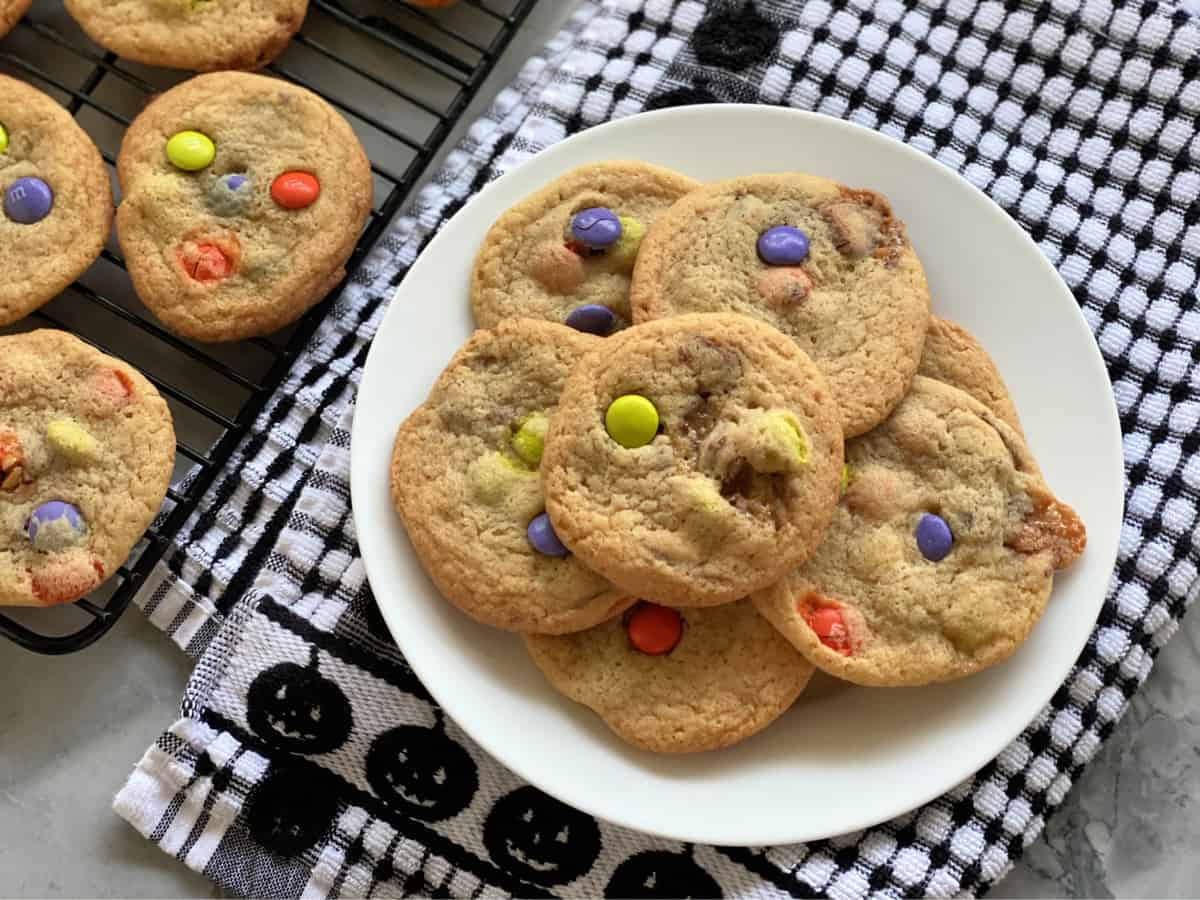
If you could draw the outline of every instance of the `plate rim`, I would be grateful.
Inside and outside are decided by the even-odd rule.
[[[1074,325],[1088,337],[1083,346],[1088,366],[1108,385],[1107,428],[1109,439],[1105,452],[1114,456],[1121,480],[1112,528],[1115,536],[1105,555],[1109,573],[1115,565],[1125,507],[1123,437],[1111,382],[1096,338],[1065,281],[1029,234],[986,193],[938,160],[897,139],[854,122],[816,112],[764,105],[713,103],[648,111],[598,124],[541,150],[483,187],[441,227],[421,253],[422,257],[435,242],[453,239],[451,223],[471,214],[475,205],[522,177],[527,169],[564,157],[580,142],[672,119],[712,114],[757,118],[763,116],[791,119],[800,126],[813,121],[904,154],[942,179],[948,176],[974,194],[1029,255],[1038,260],[1039,277],[1072,306]],[[693,832],[664,831],[603,811],[551,788],[503,748],[498,748],[471,730],[457,714],[456,693],[438,692],[426,678],[424,665],[404,657],[439,705],[485,753],[527,782],[557,799],[598,819],[648,835],[692,843],[744,847],[776,845],[822,839],[876,826],[928,804],[975,774],[1031,725],[1066,679],[1093,632],[1110,588],[1106,586],[1087,618],[1089,626],[1076,646],[1058,655],[1055,678],[1047,677],[1033,717],[1006,738],[1000,748],[982,753],[964,752],[942,788],[922,793],[920,801],[908,799],[893,803],[845,828],[821,833],[794,829],[785,835],[776,830],[736,835],[695,826]],[[396,289],[373,338],[355,399],[355,418],[351,428],[350,467],[351,504],[366,577],[373,587],[371,553],[364,549],[375,537],[364,538],[366,507],[360,500],[380,491],[378,484],[366,484],[365,448],[358,422],[358,403],[367,392],[373,361],[383,352],[380,337],[394,317],[398,318],[407,277],[421,262],[421,255],[411,263],[405,280]],[[401,610],[380,602],[378,610],[403,653]],[[1102,552],[1090,544],[1093,525],[1089,524],[1089,552]],[[541,184],[556,176],[548,174]]]

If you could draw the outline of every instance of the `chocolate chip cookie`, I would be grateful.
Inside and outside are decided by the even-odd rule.
[[[0,325],[13,323],[57,296],[95,261],[109,236],[114,210],[108,170],[94,144],[62,105],[25,83],[0,75],[0,256],[4,271],[0,283]]]
[[[66,9],[92,41],[126,59],[152,66],[203,71],[262,68],[281,54],[304,21],[309,0],[65,0]]]
[[[65,332],[43,330],[0,338],[0,605],[50,605],[77,600],[106,580],[123,563],[159,509],[167,489],[174,461],[175,442],[170,410],[151,384],[131,367],[96,350]]]
[[[791,337],[817,363],[842,407],[843,428],[848,438],[865,432],[883,420],[904,395],[918,365],[929,317],[929,296],[924,272],[900,222],[884,197],[872,191],[850,189],[827,179],[801,174],[771,174],[742,177],[707,185],[685,196],[661,216],[642,244],[631,287],[631,305],[635,323],[695,312],[736,312],[765,321]]]
[[[582,166],[567,172],[507,211],[490,229],[476,258],[471,285],[471,304],[477,326],[487,328],[506,318],[524,316],[564,323],[588,333],[605,335],[630,324],[629,291],[630,276],[644,236],[664,210],[699,184],[677,173],[641,162],[608,162]]]
[[[760,321],[732,314],[695,314],[656,321],[619,332],[582,358],[568,379],[546,437],[542,476],[550,519],[562,541],[586,563],[635,596],[675,606],[701,606],[731,601],[774,582],[808,556],[819,542],[837,502],[843,457],[839,407],[818,368],[789,338]]]
[[[1055,498],[1037,473],[1022,439],[992,411],[955,388],[918,375],[910,392],[882,426],[846,444],[849,484],[823,542],[810,559],[780,583],[752,596],[756,606],[815,666],[852,683],[880,686],[908,686],[963,677],[1006,659],[1024,641],[1042,613],[1051,590],[1053,573],[1073,563],[1087,543],[1084,525],[1070,507]]]
[[[617,735],[637,748],[658,752],[696,752],[729,746],[758,732],[790,708],[808,683],[814,669],[745,600],[712,608],[682,610],[641,602],[620,617],[585,631],[563,636],[528,636],[524,642],[534,662],[558,691],[595,711]]]
[[[118,237],[135,287],[144,304],[175,333],[202,341],[230,341],[273,332],[297,319],[339,282],[371,207],[372,183],[368,159],[348,123],[327,102],[304,88],[261,75],[223,72],[194,77],[161,95],[138,116],[125,135],[117,165],[124,196],[117,215]]]
[[[391,470],[391,496],[426,572],[449,601],[480,622],[508,630],[557,634],[589,627],[626,609],[632,601],[564,547],[548,519],[538,474],[549,420],[556,410],[561,389],[574,362],[601,341],[553,322],[516,319],[503,321],[493,330],[477,331],[459,351],[436,382],[427,400],[404,421],[395,441]]]

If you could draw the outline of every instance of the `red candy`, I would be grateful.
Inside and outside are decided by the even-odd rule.
[[[271,196],[280,207],[291,210],[303,209],[316,201],[320,193],[320,184],[316,177],[309,173],[295,171],[283,173],[275,179],[271,187]]]
[[[179,251],[179,260],[185,271],[192,279],[202,282],[218,281],[229,276],[233,268],[231,262],[219,248],[211,244],[197,244],[187,241]]]
[[[35,571],[31,572],[32,590],[35,599],[39,604],[48,606],[75,601],[103,582],[105,576],[102,564],[96,559],[89,560],[78,556],[72,556],[65,560],[48,562]]]
[[[814,594],[808,594],[798,604],[798,611],[808,626],[817,636],[823,645],[838,653],[848,656],[852,655],[850,635],[844,619],[838,608]]]
[[[630,642],[637,650],[648,655],[663,655],[674,649],[682,635],[683,625],[682,618],[677,610],[644,601],[634,609],[626,621],[626,627]]]

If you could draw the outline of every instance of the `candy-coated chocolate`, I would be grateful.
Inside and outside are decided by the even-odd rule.
[[[774,226],[761,234],[757,242],[757,251],[760,258],[766,264],[776,266],[795,266],[803,262],[808,255],[809,243],[807,235],[799,229],[791,226]]]
[[[917,524],[915,531],[915,537],[918,548],[924,557],[929,561],[936,562],[940,561],[948,555],[953,545],[953,538],[951,530],[945,520],[934,514],[923,514]]]
[[[78,509],[65,501],[53,500],[44,503],[35,508],[27,521],[26,528],[27,536],[36,548],[48,552],[56,552],[78,544],[83,538],[86,532],[86,525],[82,516]]]
[[[847,491],[850,483],[850,473],[848,464],[843,464],[841,472],[840,485],[840,491],[843,495]]]
[[[82,426],[70,419],[59,419],[50,422],[47,427],[47,440],[51,447],[69,463],[78,466],[94,462],[99,456],[100,447],[95,438]]]
[[[834,606],[816,604],[810,596],[801,602],[801,613],[805,621],[823,644],[836,652],[848,656],[852,653],[849,633],[841,612]]]
[[[311,173],[294,171],[283,173],[272,182],[271,195],[276,204],[285,209],[296,210],[308,207],[318,199],[320,192],[319,180]]]
[[[612,311],[606,307],[598,304],[586,304],[575,308],[568,315],[565,321],[566,325],[580,331],[601,336],[607,336],[612,329],[615,317]]]
[[[210,165],[215,157],[215,147],[213,141],[206,135],[196,131],[186,130],[174,134],[166,143],[166,154],[169,162],[178,169],[190,172],[200,171]]]
[[[543,512],[533,518],[527,526],[527,537],[534,550],[543,555],[560,558],[565,557],[570,553],[562,543],[555,532],[547,514]]]
[[[777,309],[786,309],[802,303],[810,295],[812,288],[812,280],[802,268],[794,266],[781,266],[766,269],[759,274],[756,280],[756,288],[763,299]]]
[[[657,410],[651,401],[641,395],[623,395],[612,402],[606,411],[605,420],[606,429],[611,437],[626,448],[637,448],[650,443],[656,435],[659,423],[659,418]]]
[[[235,174],[222,175],[212,185],[207,194],[207,204],[212,211],[221,217],[234,217],[244,213],[253,195],[252,184],[244,174]]]
[[[9,138],[6,128],[0,123],[0,154],[4,153],[8,149]]]
[[[521,460],[535,469],[540,463],[544,447],[544,440],[549,424],[548,418],[544,413],[536,412],[525,417],[510,442],[513,450]]]
[[[626,268],[632,270],[641,243],[646,233],[646,226],[634,217],[618,216],[622,231],[620,237],[614,245],[610,248],[609,253],[612,258]]]
[[[3,205],[5,214],[10,220],[19,224],[30,225],[41,221],[51,212],[54,199],[53,191],[44,180],[34,177],[22,177],[14,181],[5,192]]]
[[[4,428],[0,428],[0,491],[10,492],[14,491],[24,483],[24,451],[19,437],[13,432]]]
[[[188,276],[198,282],[207,283],[218,281],[230,276],[234,270],[234,263],[222,249],[214,244],[189,241],[183,244],[179,251],[179,262]]]
[[[648,655],[665,655],[676,647],[682,635],[683,625],[681,614],[675,609],[643,601],[633,609],[626,621],[626,628],[629,639],[635,649]]]
[[[609,209],[602,207],[582,209],[571,218],[571,233],[575,240],[590,249],[605,249],[616,243],[621,236],[622,226],[618,216]]]

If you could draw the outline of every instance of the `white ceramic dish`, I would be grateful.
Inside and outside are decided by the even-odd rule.
[[[487,752],[547,793],[610,822],[681,840],[728,845],[765,845],[821,838],[869,826],[905,812],[945,792],[994,757],[1033,719],[1068,673],[1097,618],[1115,561],[1123,506],[1122,436],[1101,355],[1071,294],[1028,236],[981,192],[928,157],[879,133],[820,115],[760,106],[697,106],[649,113],[593,128],[543,152],[488,186],[431,241],[400,287],[370,352],[358,400],[352,444],[352,496],[360,547],[384,618],[414,670],[445,709]],[[388,496],[388,471],[393,435],[473,328],[467,299],[470,263],[488,227],[508,206],[577,163],[620,158],[647,160],[704,180],[771,171],[804,170],[885,193],[903,220],[928,273],[935,309],[976,334],[996,360],[1011,389],[1035,453],[1056,493],[1075,507],[1089,529],[1086,555],[1057,581],[1047,613],[1023,648],[1008,663],[959,682],[918,689],[873,690],[838,685],[813,692],[763,733],[727,751],[681,757],[656,756],[627,748],[589,711],[555,694],[527,658],[517,638],[479,626],[441,599],[420,568]]]

